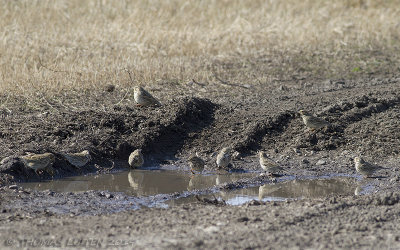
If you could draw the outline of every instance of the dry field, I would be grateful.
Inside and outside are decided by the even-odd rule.
[[[400,1],[366,0],[310,1],[280,0],[261,1],[185,0],[115,1],[97,0],[0,0],[0,219],[0,245],[11,247],[41,247],[17,243],[32,240],[56,240],[64,244],[70,239],[102,239],[103,243],[130,242],[129,248],[152,249],[156,248],[247,249],[341,249],[400,249],[400,156]],[[145,157],[145,168],[173,164],[182,170],[189,169],[186,160],[194,151],[204,157],[210,170],[216,169],[214,153],[227,145],[240,153],[234,163],[236,170],[261,171],[256,151],[264,150],[285,169],[285,174],[296,177],[356,176],[353,157],[360,154],[368,161],[386,167],[374,178],[359,181],[353,193],[374,192],[378,194],[340,196],[285,202],[253,202],[248,206],[217,206],[202,203],[172,206],[168,209],[152,208],[133,210],[131,201],[142,207],[141,199],[111,191],[60,192],[26,190],[12,184],[19,181],[56,179],[89,173],[104,173],[124,168],[131,151],[141,148]],[[24,166],[19,157],[29,152],[38,153],[51,152],[55,154],[55,176],[45,173],[39,175]],[[160,107],[137,108],[132,101],[133,85],[141,84],[164,104]],[[306,128],[297,113],[302,108],[332,123],[331,127],[313,132]],[[93,159],[86,167],[78,169],[70,165],[62,156],[62,152],[78,152],[88,149]],[[234,188],[244,188],[246,184],[259,185],[272,181],[265,176],[224,184],[224,192]],[[174,194],[157,195],[156,199],[177,198]],[[111,92],[109,83],[116,87]]]
[[[128,92],[134,84],[167,83],[182,86],[193,80],[210,85],[221,80],[233,83],[267,84],[275,80],[342,78],[351,78],[373,74],[392,74],[399,71],[400,19],[400,1],[322,1],[312,0],[300,2],[296,1],[211,1],[162,0],[146,1],[78,1],[34,1],[26,0],[14,1],[2,0],[0,16],[0,91],[3,97],[0,103],[1,107],[7,107],[7,96],[17,96],[34,104],[39,104],[43,98],[59,98],[81,94],[111,83]],[[132,81],[126,71],[131,71]]]

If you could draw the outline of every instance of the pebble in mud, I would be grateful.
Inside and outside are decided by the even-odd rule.
[[[297,148],[293,148],[293,152],[298,155],[300,156],[301,154],[301,150]]]
[[[317,166],[326,165],[326,161],[321,159],[322,160],[318,160],[316,163]]]
[[[107,84],[105,87],[105,91],[108,92],[113,92],[115,89],[115,85],[111,84]]]
[[[249,218],[247,217],[241,217],[236,220],[239,222],[245,222],[249,221]]]
[[[306,159],[302,159],[301,162],[305,164],[308,164],[310,162]]]
[[[106,192],[100,192],[99,195],[100,197],[104,197],[108,199],[114,198],[114,195],[110,193]]]

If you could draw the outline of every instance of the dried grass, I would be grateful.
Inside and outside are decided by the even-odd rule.
[[[300,1],[291,0],[249,1],[206,0],[202,1],[169,0],[136,1],[24,0],[14,1],[2,0],[0,16],[0,92],[33,98],[44,95],[61,95],[66,92],[85,91],[112,83],[123,88],[139,83],[150,84],[155,82],[184,83],[194,79],[199,82],[210,83],[216,82],[215,74],[220,74],[230,81],[265,84],[274,79],[290,78],[295,75],[326,77],[344,77],[365,73],[393,72],[399,63],[398,56],[400,22],[400,1],[351,1],[320,1],[316,0]],[[130,81],[125,69],[131,70],[135,82]]]

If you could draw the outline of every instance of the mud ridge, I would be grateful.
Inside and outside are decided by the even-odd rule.
[[[270,119],[266,121],[258,121],[248,129],[243,135],[243,139],[236,143],[234,147],[236,150],[242,153],[250,153],[251,151],[255,151],[261,148],[261,142],[265,136],[272,136],[277,133],[283,133],[287,124],[296,117],[296,113],[292,111],[285,111]]]
[[[79,174],[94,172],[103,172],[108,169],[126,167],[129,154],[136,148],[142,148],[148,165],[172,158],[185,142],[191,140],[190,136],[208,126],[213,122],[216,105],[207,99],[193,98],[182,98],[160,108],[147,107],[134,109],[129,106],[116,107],[108,111],[94,110],[75,112],[63,110],[53,114],[45,113],[45,119],[40,114],[31,116],[31,123],[21,122],[22,116],[8,117],[3,128],[7,132],[7,137],[0,137],[0,141],[7,145],[16,143],[19,147],[9,146],[15,152],[7,152],[0,165],[0,173],[4,173],[7,180],[21,181],[42,179],[59,178]],[[56,155],[56,160],[53,166],[56,173],[53,177],[45,172],[39,176],[32,170],[25,167],[19,158],[19,157],[27,152],[39,153],[50,152]],[[87,148],[91,153],[93,161],[82,169],[77,169],[66,162],[61,153],[67,151],[76,152]],[[37,133],[30,133],[30,131],[35,128]],[[122,161],[126,164],[114,164]],[[14,141],[9,140],[13,137]]]
[[[320,113],[329,116],[336,116],[334,120],[339,120],[344,123],[349,124],[359,121],[363,118],[371,116],[371,114],[384,112],[389,109],[394,107],[400,104],[400,97],[395,97],[388,99],[380,99],[364,95],[353,102],[340,102],[336,104],[329,106]],[[330,118],[326,120],[331,120]]]
[[[147,139],[142,146],[143,151],[151,153],[152,155],[156,154],[165,159],[165,157],[173,157],[182,147],[186,143],[190,142],[194,134],[211,125],[214,120],[214,113],[217,107],[217,105],[206,99],[194,98],[183,99],[184,105],[179,105],[179,109],[174,112],[172,121],[167,124],[164,124],[156,133],[157,137],[152,136]]]
[[[350,125],[369,117],[373,114],[383,113],[390,109],[400,105],[400,97],[395,97],[384,99],[375,98],[364,95],[351,102],[349,101],[342,101],[327,107],[321,112],[316,115],[323,118],[332,123],[332,126],[316,133],[311,133],[299,135],[296,138],[294,145],[295,148],[308,148],[315,151],[328,150],[332,150],[340,147],[344,145],[348,142],[345,135],[345,129]]]

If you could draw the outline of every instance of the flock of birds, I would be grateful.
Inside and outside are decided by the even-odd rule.
[[[134,89],[134,98],[138,106],[161,106],[161,103],[148,92],[138,85]],[[301,109],[299,112],[306,127],[312,130],[317,130],[325,127],[329,127],[331,124],[323,119],[315,116],[308,112]],[[354,160],[356,171],[367,177],[372,176],[374,172],[382,168],[382,167],[375,165],[365,161],[359,157],[355,157]],[[261,151],[259,153],[259,159],[260,165],[263,170],[273,174],[278,171],[283,170],[281,166],[269,158],[265,152]],[[230,164],[232,156],[232,149],[228,147],[224,147],[218,154],[216,159],[216,163],[219,169],[227,169]],[[191,155],[188,160],[192,173],[202,172],[206,162],[197,155]],[[144,160],[141,149],[136,149],[129,157],[129,165],[134,168],[142,166],[144,162]]]
[[[29,153],[26,155],[20,157],[25,166],[29,168],[34,170],[38,175],[43,171],[45,171],[51,175],[54,175],[53,163],[54,165],[56,157],[53,153],[45,153],[41,154]],[[88,150],[84,150],[84,151],[76,153],[63,153],[61,154],[65,159],[68,163],[77,168],[81,168],[90,162],[91,158],[90,154]]]
[[[36,154],[30,153],[21,157],[20,156],[26,167],[33,169],[38,174],[43,170],[47,170],[52,176],[54,173],[52,166],[55,161],[55,157],[53,153]],[[140,86],[136,86],[134,89],[134,99],[138,106],[161,106],[161,103],[148,92]],[[306,127],[313,131],[332,125],[323,119],[315,116],[304,110],[300,110],[299,112]],[[84,166],[92,159],[88,150],[76,153],[62,153],[63,157],[73,166],[79,168]],[[383,167],[367,162],[360,157],[355,157],[354,160],[356,171],[366,177],[370,177],[378,170],[383,168]],[[259,162],[262,169],[270,174],[273,174],[283,169],[281,166],[269,158],[265,152],[261,151],[259,153]],[[232,159],[232,149],[228,147],[224,147],[218,154],[216,158],[216,163],[219,169],[228,169]],[[193,174],[198,173],[203,171],[206,164],[204,160],[197,155],[192,155],[187,159]],[[128,160],[128,164],[133,168],[141,167],[144,163],[144,158],[141,149],[137,149],[131,153]]]

